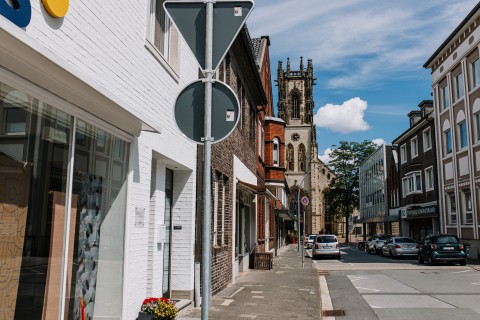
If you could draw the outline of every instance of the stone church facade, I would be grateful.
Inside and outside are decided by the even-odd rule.
[[[278,62],[277,80],[278,90],[278,116],[286,122],[285,135],[285,148],[286,170],[285,175],[290,191],[289,202],[291,211],[296,212],[298,207],[297,202],[298,188],[300,188],[300,198],[307,196],[310,200],[305,212],[305,234],[320,233],[325,231],[325,206],[324,195],[334,174],[318,157],[318,149],[316,135],[316,128],[313,122],[314,101],[313,96],[314,77],[312,59],[307,59],[307,68],[304,68],[303,60],[301,56],[299,70],[291,70],[289,57],[285,70],[282,61]],[[300,229],[303,230],[303,223]],[[301,220],[303,215],[301,211]]]

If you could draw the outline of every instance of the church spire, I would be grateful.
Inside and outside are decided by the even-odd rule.
[[[300,75],[303,76],[304,72],[303,60],[303,56],[301,56],[300,59]]]

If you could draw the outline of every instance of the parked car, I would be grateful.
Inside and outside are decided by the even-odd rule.
[[[312,248],[317,235],[313,234],[311,235],[309,235],[307,241],[307,248],[310,249]]]
[[[426,237],[418,252],[418,263],[422,264],[426,261],[433,265],[439,262],[456,262],[463,266],[467,264],[467,257],[464,245],[461,243],[456,235],[446,234],[431,234]]]
[[[400,256],[417,256],[418,250],[418,245],[414,239],[410,237],[398,237],[394,236],[386,240],[382,248],[382,255],[391,257],[389,258]]]
[[[381,254],[381,250],[386,240],[390,238],[390,236],[388,235],[382,235],[380,234],[368,239],[366,249],[367,253],[372,253]]]
[[[338,259],[342,258],[341,257],[340,249],[340,245],[336,236],[334,235],[317,235],[312,250],[312,255],[313,259],[314,259],[320,256],[334,256]]]

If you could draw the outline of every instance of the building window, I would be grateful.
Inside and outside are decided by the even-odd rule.
[[[286,153],[287,159],[287,169],[290,171],[294,171],[294,150],[293,145],[289,144],[287,148],[287,155]]]
[[[447,109],[449,106],[449,90],[448,85],[445,85],[445,86],[441,88],[441,97],[442,105],[443,109]]]
[[[417,171],[418,172],[412,172],[406,175],[402,180],[403,193],[404,197],[409,194],[422,192],[421,172]]]
[[[463,220],[464,224],[473,224],[472,204],[471,193],[470,189],[465,189],[467,190],[462,190],[463,202],[462,206],[463,208]]]
[[[452,153],[452,141],[451,130],[449,129],[444,132],[445,142],[445,153],[448,154]]]
[[[401,162],[402,164],[406,162],[407,162],[407,149],[405,144],[401,146],[400,149]]]
[[[306,157],[305,146],[302,144],[300,144],[298,151],[298,157],[299,167],[299,171],[305,172]]]
[[[480,60],[478,59],[477,59],[471,64],[472,72],[472,88],[473,88],[477,87],[480,83]]]
[[[467,136],[466,123],[465,119],[458,124],[459,138],[459,148],[462,149],[467,147]]]
[[[457,100],[461,99],[464,95],[464,82],[463,73],[461,72],[455,76],[455,96],[456,100]]]
[[[475,119],[476,129],[476,140],[479,141],[480,141],[480,112],[479,112],[474,115]]]
[[[298,95],[296,94],[295,93],[292,97],[292,119],[299,119],[300,112],[299,99]]]
[[[431,149],[432,147],[432,133],[430,128],[429,128],[423,131],[423,144],[424,152]]]
[[[428,167],[430,168],[425,169],[425,185],[426,191],[429,191],[434,190],[434,180],[433,167]]]
[[[417,137],[411,139],[411,150],[412,158],[416,158],[414,157],[418,156],[418,141]]]
[[[277,167],[279,166],[279,142],[278,138],[275,137],[273,140],[273,165]]]
[[[448,193],[447,198],[447,202],[448,202],[447,206],[448,214],[448,223],[451,225],[456,225],[457,223],[456,205],[455,200],[455,194],[453,193]]]
[[[264,129],[260,120],[259,118],[257,125],[258,127],[258,154],[262,160],[263,158],[264,160]]]
[[[169,60],[170,50],[170,45],[169,47],[170,39],[170,35],[171,23],[163,8],[163,4],[166,0],[151,0],[150,15],[150,21],[148,33],[148,39],[163,57],[167,61]]]

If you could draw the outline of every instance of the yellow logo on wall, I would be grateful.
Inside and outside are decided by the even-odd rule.
[[[50,15],[57,18],[60,18],[65,16],[68,10],[69,4],[69,0],[42,0],[42,2],[45,8]]]

